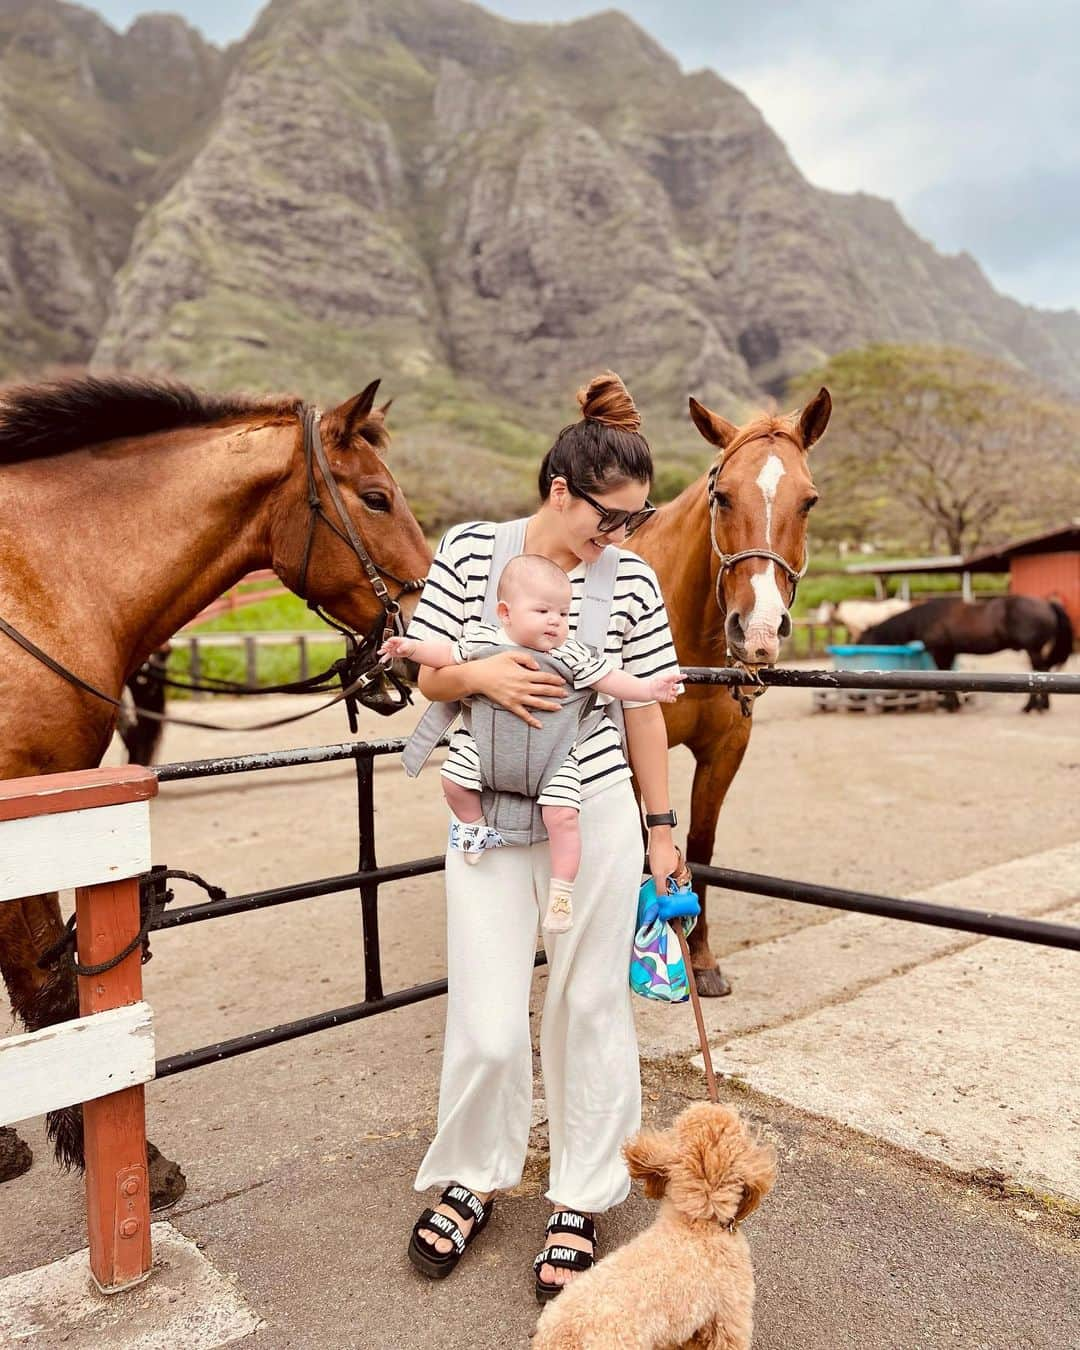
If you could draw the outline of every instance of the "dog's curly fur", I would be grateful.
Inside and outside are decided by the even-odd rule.
[[[642,1130],[622,1148],[631,1176],[642,1181],[647,1196],[662,1199],[660,1211],[650,1228],[576,1279],[546,1307],[538,1323],[531,1350],[748,1350],[751,1344],[754,1284],[748,1244],[736,1225],[756,1208],[775,1181],[776,1160],[772,1148],[751,1136],[736,1112],[722,1105],[698,1104],[683,1111],[668,1131]]]

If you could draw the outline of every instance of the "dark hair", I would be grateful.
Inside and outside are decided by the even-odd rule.
[[[653,476],[652,455],[647,441],[640,431],[641,418],[628,391],[619,376],[610,370],[589,381],[588,386],[578,391],[577,399],[582,411],[581,419],[563,429],[542,461],[538,481],[541,500],[548,499],[553,479],[561,475],[586,492],[595,492],[627,482],[651,483]]]

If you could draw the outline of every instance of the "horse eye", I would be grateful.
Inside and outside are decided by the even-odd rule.
[[[810,498],[805,501],[801,509],[803,514],[808,514],[817,503],[819,498],[816,496]]]
[[[731,498],[727,493],[719,492],[714,492],[714,500],[717,506],[722,509],[730,509],[731,505]]]
[[[369,492],[362,495],[362,500],[367,507],[373,511],[383,513],[389,513],[391,506],[389,499],[384,493],[378,492]]]

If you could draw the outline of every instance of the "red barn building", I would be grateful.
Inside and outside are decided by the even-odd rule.
[[[1059,601],[1068,613],[1076,633],[1080,637],[1080,521],[1079,517],[1069,524],[1049,532],[964,557],[959,555],[878,563],[867,562],[848,565],[845,572],[874,576],[876,594],[882,599],[886,593],[886,582],[891,577],[899,577],[899,592],[903,598],[910,598],[918,577],[933,574],[952,574],[958,577],[964,599],[975,599],[972,577],[975,573],[1008,573],[1010,593]]]
[[[964,560],[963,569],[972,572],[1008,572],[1010,593],[1060,601],[1069,614],[1075,631],[1080,635],[1080,520],[1059,529],[996,549],[973,555]]]

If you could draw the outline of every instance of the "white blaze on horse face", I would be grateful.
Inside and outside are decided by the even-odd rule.
[[[771,536],[772,513],[779,481],[786,471],[779,455],[771,454],[766,461],[758,475],[756,482],[765,500],[765,547],[771,549],[772,545]]]
[[[752,659],[774,660],[779,652],[778,631],[787,609],[777,583],[775,563],[769,561],[763,571],[752,576],[751,583],[754,595],[754,604],[744,623],[745,646]],[[771,531],[772,517],[778,482],[786,471],[779,455],[770,454],[755,480],[763,495],[765,508],[765,548],[772,549]]]

